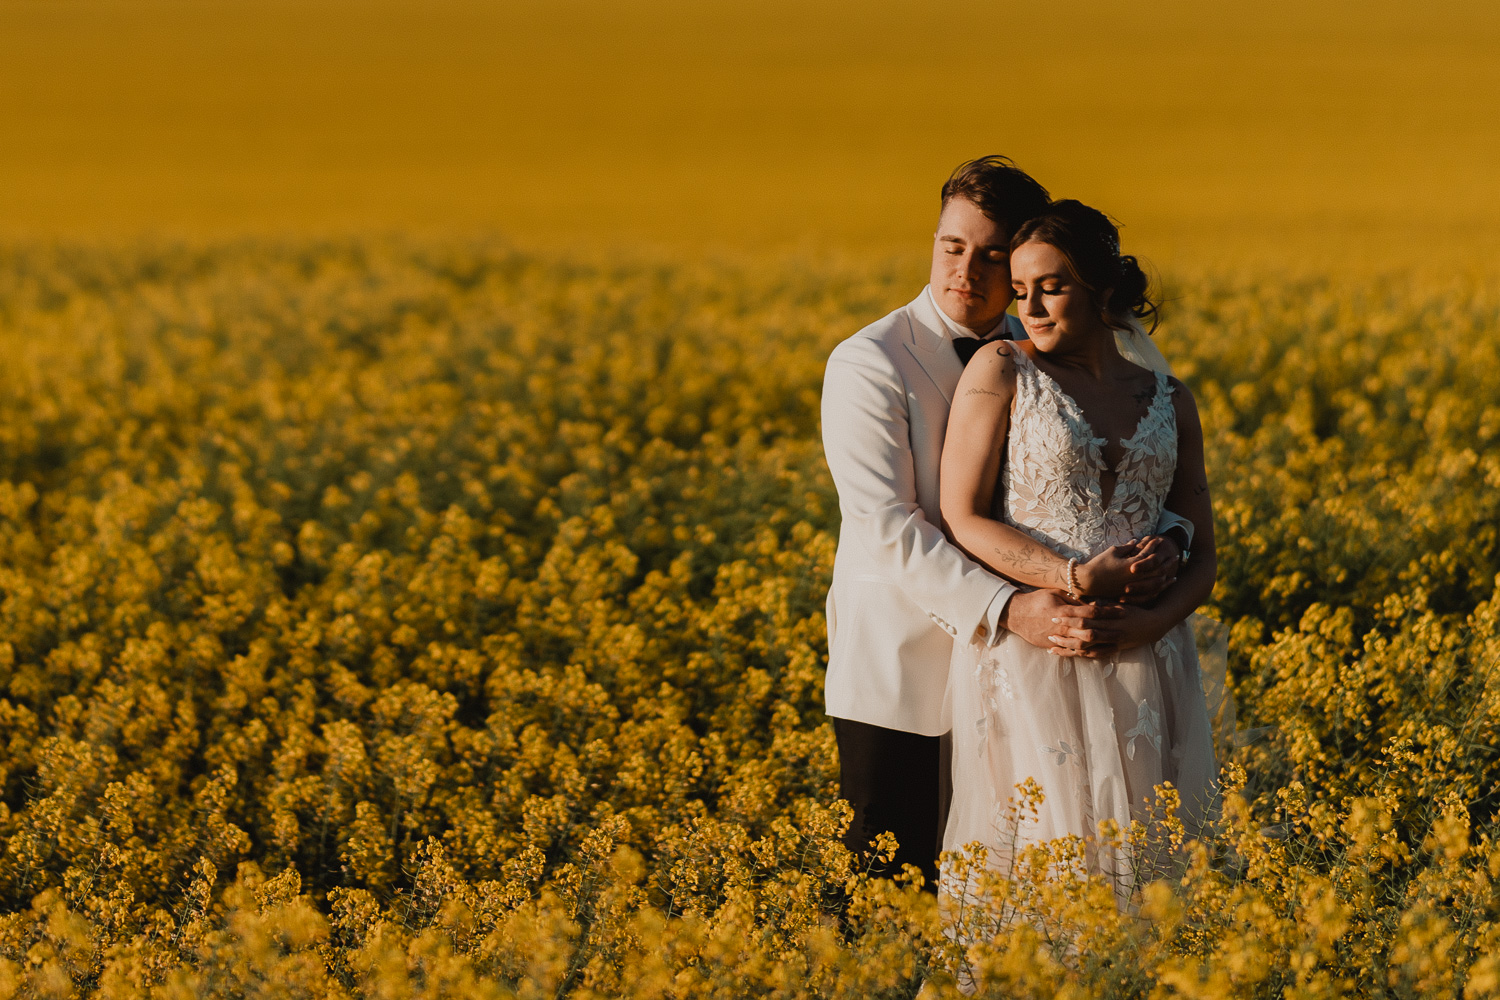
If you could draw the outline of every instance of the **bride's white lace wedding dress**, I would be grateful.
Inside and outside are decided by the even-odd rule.
[[[1115,877],[1118,889],[1129,891],[1131,853],[1101,848],[1096,841],[1099,822],[1113,818],[1125,832],[1133,819],[1151,823],[1154,786],[1169,781],[1180,793],[1188,836],[1197,835],[1215,806],[1216,774],[1212,734],[1191,627],[1182,622],[1160,641],[1101,660],[1056,657],[1008,633],[991,648],[975,643],[956,647],[950,675],[953,734],[953,794],[943,849],[956,851],[977,840],[990,847],[989,864],[1004,867],[1017,847],[1071,834],[1086,838],[1085,864],[1091,871]],[[1173,479],[1178,451],[1171,381],[1158,371],[1153,401],[1124,447],[1111,497],[1101,495],[1102,438],[1095,437],[1079,406],[1022,351],[1016,351],[1017,383],[995,515],[1064,555],[1086,560],[1101,550],[1154,532]],[[1018,826],[1009,807],[1026,778],[1035,779],[1045,796],[1035,816],[1024,810]]]

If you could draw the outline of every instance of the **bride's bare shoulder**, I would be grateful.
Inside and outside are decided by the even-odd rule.
[[[1192,392],[1184,383],[1174,376],[1167,376],[1167,382],[1172,394],[1172,401],[1176,414],[1179,426],[1191,424],[1196,427],[1199,422],[1198,408]]]
[[[1001,340],[986,345],[978,350],[965,368],[959,384],[960,390],[1004,390],[1007,395],[1012,394],[1015,388],[1017,353],[1024,348],[1018,343]]]

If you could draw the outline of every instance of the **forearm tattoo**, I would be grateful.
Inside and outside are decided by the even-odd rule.
[[[1026,542],[1017,550],[995,547],[994,551],[1002,564],[1019,573],[1059,583],[1064,582],[1057,565],[1055,554],[1048,549],[1034,542]]]

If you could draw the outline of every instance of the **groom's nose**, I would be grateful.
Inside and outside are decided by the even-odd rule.
[[[963,278],[970,281],[974,280],[982,269],[982,262],[972,248],[964,253],[959,262],[959,271]]]

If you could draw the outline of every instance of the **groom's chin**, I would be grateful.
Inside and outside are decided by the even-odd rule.
[[[986,299],[976,296],[965,298],[952,293],[946,293],[940,301],[946,313],[956,322],[969,329],[978,331],[994,324],[1004,312],[1004,306],[996,311]]]

